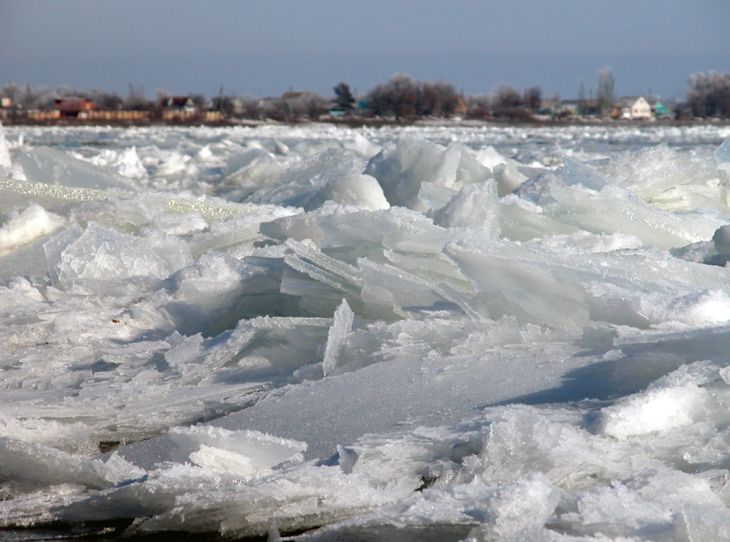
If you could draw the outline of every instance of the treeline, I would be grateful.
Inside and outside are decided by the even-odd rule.
[[[198,111],[218,111],[225,119],[239,119],[292,121],[342,117],[381,118],[405,121],[421,118],[512,119],[529,119],[538,116],[562,117],[591,110],[593,115],[604,116],[618,105],[614,98],[614,80],[610,69],[604,67],[599,72],[596,97],[592,108],[585,107],[592,101],[584,99],[582,83],[579,89],[579,100],[560,100],[557,95],[545,99],[539,86],[533,86],[521,91],[507,85],[500,86],[488,95],[467,96],[447,82],[422,82],[403,74],[397,74],[358,97],[344,81],[333,87],[333,96],[327,97],[311,92],[286,92],[277,97],[259,98],[229,95],[221,90],[214,98],[199,94],[185,94]],[[127,95],[96,89],[87,92],[65,86],[52,90],[44,87],[34,88],[9,83],[0,88],[0,97],[15,111],[52,110],[60,98],[83,98],[91,101],[100,110],[148,111],[151,119],[163,117],[161,113],[169,104],[170,92],[158,91],[155,98],[148,98],[143,88],[130,85]],[[711,72],[695,74],[690,77],[686,98],[674,105],[672,113],[675,118],[704,117],[730,118],[730,75]],[[568,101],[582,103],[583,109],[568,109]]]
[[[527,118],[539,111],[542,100],[540,87],[534,86],[521,93],[511,87],[503,86],[488,96],[466,96],[449,83],[417,81],[405,74],[397,74],[360,96],[355,96],[347,83],[341,82],[333,88],[334,96],[328,98],[312,92],[286,92],[276,97],[259,98],[229,95],[222,92],[212,98],[196,93],[186,95],[198,110],[219,110],[225,118],[240,119],[290,121],[319,119],[324,116],[367,117],[393,118],[398,121],[429,117],[440,118],[460,117],[482,119],[497,117]],[[85,91],[65,86],[54,89],[43,87],[34,88],[10,83],[0,88],[0,96],[9,98],[15,110],[51,111],[59,99],[83,98],[93,102],[99,110],[115,110],[148,111],[154,119],[166,107],[171,93],[159,90],[154,99],[148,98],[141,87],[130,86],[127,95],[97,89]]]

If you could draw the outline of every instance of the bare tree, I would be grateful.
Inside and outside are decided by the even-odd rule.
[[[608,110],[613,105],[614,99],[614,90],[615,82],[613,73],[610,67],[605,66],[598,70],[597,81],[597,94],[596,92],[597,105],[602,112]]]
[[[730,117],[730,74],[726,73],[724,74],[713,72],[708,73],[699,73],[691,75],[689,79],[689,90],[687,96],[687,106],[694,116],[703,117],[717,116],[724,117]]]
[[[10,98],[13,104],[18,102],[21,94],[21,90],[20,86],[13,82],[11,82],[4,85],[0,90],[0,94],[4,97]]]
[[[251,97],[243,97],[239,98],[240,104],[239,108],[241,117],[251,119],[258,119],[263,118],[262,109],[262,102],[260,99]]]
[[[106,110],[114,110],[121,109],[124,101],[118,94],[97,89],[93,89],[89,94],[89,98],[100,108]]]
[[[233,97],[221,94],[212,99],[212,105],[214,109],[220,111],[223,116],[229,117],[233,116],[235,109],[235,103]]]
[[[469,96],[466,100],[467,112],[466,114],[467,118],[483,120],[489,118],[491,114],[491,101],[489,96]]]
[[[291,118],[302,118],[307,117],[311,119],[317,119],[321,115],[327,112],[329,108],[329,101],[323,97],[313,92],[304,92],[294,96],[286,98],[281,98],[284,102]]]
[[[443,82],[439,82],[433,83],[426,82],[417,84],[417,94],[416,113],[420,116],[450,117],[454,115],[462,102],[462,98],[453,85]]]
[[[506,85],[502,85],[492,94],[491,101],[491,105],[492,113],[498,117],[521,117],[525,115],[524,103],[521,96],[513,87]]]
[[[395,74],[387,82],[377,86],[369,92],[366,98],[368,107],[372,114],[379,116],[393,115],[398,119],[415,117],[417,109],[418,94],[418,90],[417,86],[408,75],[402,74]]]
[[[148,100],[145,94],[144,87],[140,86],[139,87],[129,84],[128,94],[124,102],[124,107],[129,110],[137,110],[141,111],[154,109],[154,103]],[[158,98],[161,98],[159,90],[158,92]]]
[[[542,102],[542,89],[538,86],[533,86],[526,89],[523,94],[523,100],[526,107],[532,111],[535,112],[539,110],[541,106]]]
[[[17,95],[18,105],[23,109],[48,109],[52,107],[54,94],[46,87],[41,86],[34,89],[29,85],[26,85],[25,89]]]

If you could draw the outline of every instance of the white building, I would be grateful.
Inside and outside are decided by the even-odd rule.
[[[651,106],[647,100],[642,96],[640,96],[632,101],[629,106],[623,109],[622,114],[622,118],[634,120],[650,120],[654,118]]]

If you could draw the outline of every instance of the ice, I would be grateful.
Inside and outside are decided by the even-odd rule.
[[[66,223],[62,217],[48,212],[39,205],[32,204],[22,211],[11,214],[8,220],[0,226],[0,257],[38,238],[52,233]]]
[[[726,174],[729,173],[730,167],[730,138],[726,138],[723,142],[714,152],[714,158],[718,168],[723,170]]]
[[[122,151],[116,151],[112,149],[105,149],[98,155],[93,157],[90,162],[95,165],[112,170],[122,176],[135,179],[144,179],[147,175],[147,171],[137,153],[136,148],[133,146]]]
[[[9,174],[12,165],[9,151],[6,139],[4,130],[2,125],[0,122],[0,174],[3,178]]]
[[[583,295],[580,290],[555,268],[551,269],[549,262],[530,261],[529,257],[521,259],[514,254],[508,255],[503,245],[496,245],[488,250],[478,250],[468,247],[450,244],[446,252],[455,261],[465,275],[470,278],[485,309],[481,315],[485,318],[498,318],[504,315],[514,315],[522,320],[551,326],[576,332],[589,323],[589,315]]]
[[[352,312],[345,299],[343,299],[341,304],[335,312],[333,324],[329,331],[323,362],[323,367],[324,377],[332,374],[338,369],[338,359],[347,337],[352,331],[352,326],[354,319],[354,313]]]
[[[457,144],[453,144],[445,148],[437,144],[417,139],[402,139],[382,151],[370,160],[364,172],[378,180],[390,205],[399,205],[421,211],[426,209],[425,203],[419,200],[418,196],[420,185],[426,182],[457,190],[470,183],[485,180],[491,176],[490,170],[478,162],[470,150]]]
[[[12,536],[79,532],[110,536],[288,537],[304,540],[380,539],[493,540],[727,540],[730,496],[728,464],[730,381],[730,294],[727,179],[725,126],[411,126],[355,129],[315,124],[212,128],[9,127],[7,145],[12,170],[0,183],[0,524]]]
[[[386,209],[390,207],[377,180],[368,175],[360,174],[353,174],[353,175],[334,178],[325,185],[316,199],[315,207],[319,201],[332,201],[344,205],[351,205],[373,210]]]
[[[567,156],[563,157],[564,166],[559,169],[557,173],[564,181],[568,185],[581,185],[586,188],[599,191],[609,184],[609,180],[597,172],[587,165],[571,158]]]
[[[494,170],[498,165],[510,163],[511,161],[500,153],[494,146],[490,145],[480,149],[476,153],[476,157],[478,161],[491,170]]]
[[[252,431],[229,431],[220,428],[204,427],[175,428],[166,435],[161,445],[166,447],[168,455],[163,460],[180,462],[188,459],[202,470],[232,474],[245,480],[263,476],[272,472],[273,467],[285,462],[302,461],[302,452],[306,450],[306,444]]]
[[[467,228],[477,232],[485,238],[496,238],[499,234],[499,207],[497,203],[495,182],[490,181],[482,183],[475,183],[465,187],[449,201],[447,205],[435,213],[435,223],[441,226],[452,228],[456,227]]]
[[[127,478],[141,475],[143,471],[116,456],[112,459],[105,461],[97,459],[87,459],[36,443],[30,443],[0,436],[0,455],[3,459],[3,465],[0,472],[3,478],[38,484],[62,484],[66,483],[81,484],[87,487],[98,489],[109,487]]]
[[[504,488],[495,495],[485,522],[482,527],[471,532],[467,540],[484,541],[497,539],[502,540],[527,540],[534,537],[541,538],[544,525],[553,514],[555,507],[560,503],[560,493],[551,483],[540,476],[537,475]]]
[[[494,177],[498,184],[500,196],[505,196],[515,191],[527,178],[524,174],[517,170],[515,166],[511,164],[506,164],[500,163],[492,170]]]
[[[153,234],[146,238],[119,233],[90,223],[84,231],[77,231],[71,239],[53,238],[47,242],[46,252],[51,275],[57,278],[57,285],[66,290],[92,291],[98,294],[114,295],[131,294],[139,289],[159,287],[159,282],[192,262],[189,248],[184,242],[159,234]],[[69,229],[60,235],[65,235]]]
[[[545,206],[545,213],[554,219],[594,233],[610,233],[621,232],[635,235],[640,238],[647,244],[663,248],[678,247],[710,237],[711,233],[721,224],[722,218],[698,214],[676,215],[648,205],[632,195],[615,186],[607,186],[598,193],[579,188],[556,188],[552,194],[556,201]]]
[[[354,152],[330,149],[321,153],[305,157],[297,163],[297,167],[288,169],[273,182],[269,182],[248,196],[246,200],[255,203],[272,203],[287,206],[294,206],[315,209],[330,197],[341,198],[343,203],[355,203],[360,202],[365,206],[384,205],[378,189],[372,185],[372,180],[361,174],[366,161]]]
[[[231,200],[243,200],[258,189],[272,183],[281,176],[283,169],[282,165],[277,161],[273,154],[261,149],[248,149],[241,152],[228,162],[222,184],[225,188],[223,193]]]
[[[74,158],[59,150],[47,147],[36,147],[20,153],[16,158],[22,167],[26,177],[29,181],[83,188],[128,190],[133,189],[133,185],[122,177],[113,173]]]

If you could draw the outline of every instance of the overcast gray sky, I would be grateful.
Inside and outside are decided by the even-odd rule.
[[[150,96],[156,91],[217,93],[221,84],[231,94],[276,95],[290,88],[331,94],[332,87],[342,79],[362,93],[398,71],[422,80],[446,80],[469,94],[487,93],[503,82],[521,88],[538,83],[546,95],[556,92],[565,97],[574,97],[583,78],[587,94],[595,84],[597,69],[607,64],[614,70],[617,94],[637,94],[651,91],[662,96],[683,96],[688,74],[700,71],[730,71],[730,0],[359,0],[205,0],[0,0],[0,85],[10,81],[53,87],[66,84],[83,89],[100,88],[125,92],[129,84],[142,85]]]

